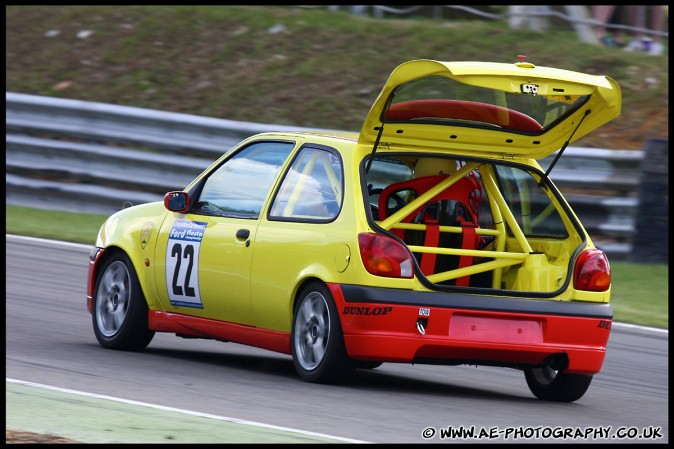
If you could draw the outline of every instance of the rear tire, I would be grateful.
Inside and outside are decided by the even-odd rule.
[[[148,307],[140,286],[134,267],[127,255],[118,251],[105,261],[97,277],[94,294],[92,320],[95,335],[101,346],[110,349],[136,351],[144,349],[151,341],[156,332],[148,330]]]
[[[302,379],[309,382],[330,384],[341,383],[347,380],[354,369],[354,363],[347,355],[337,309],[328,288],[321,282],[314,281],[308,284],[302,291],[297,300],[293,316],[291,335],[291,352],[294,366],[297,372]]]
[[[565,373],[560,370],[556,370],[546,365],[546,366],[530,368],[525,369],[525,379],[532,393],[538,398],[543,400],[561,402],[572,402],[581,398],[587,390],[592,380],[592,376]]]

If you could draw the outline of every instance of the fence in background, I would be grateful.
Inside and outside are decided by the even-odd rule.
[[[468,16],[474,18],[493,20],[506,20],[511,28],[516,29],[523,28],[543,32],[549,28],[551,20],[561,21],[573,28],[581,41],[586,43],[599,44],[594,28],[600,25],[608,29],[618,29],[640,35],[651,36],[661,36],[668,40],[668,31],[653,30],[645,26],[645,17],[638,21],[641,26],[634,26],[612,23],[604,24],[591,17],[591,5],[571,5],[539,6],[533,5],[507,6],[507,13],[497,13],[492,11],[503,9],[506,5],[500,5],[495,7],[482,5],[473,7],[462,5],[432,5],[400,6],[374,5],[319,5],[313,6],[307,5],[302,8],[327,8],[333,11],[344,10],[360,16],[371,15],[376,18],[383,18],[387,16],[426,16],[438,20],[444,18],[447,11],[451,14]],[[656,5],[664,8],[667,5]]]
[[[108,214],[130,205],[161,200],[168,190],[181,190],[218,157],[245,138],[260,132],[290,130],[313,131],[317,129],[250,123],[115,105],[12,93],[6,93],[6,203],[38,208]],[[644,151],[599,149],[568,147],[550,175],[570,203],[597,245],[615,258],[623,258],[629,255],[635,231],[635,216],[639,203],[640,167]],[[553,156],[541,161],[543,168],[547,168]]]

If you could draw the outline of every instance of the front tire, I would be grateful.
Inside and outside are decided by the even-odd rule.
[[[345,382],[354,369],[354,362],[347,356],[338,314],[332,296],[326,286],[322,283],[315,281],[307,285],[301,292],[296,304],[293,316],[291,335],[291,352],[294,366],[300,377],[304,380],[309,382],[333,384]]]
[[[95,286],[92,318],[94,331],[96,337],[101,346],[110,349],[136,351],[144,349],[151,341],[155,332],[148,329],[148,307],[134,268],[130,260],[126,254],[118,252],[105,261],[96,280]]]
[[[530,368],[525,369],[525,379],[532,393],[538,398],[543,400],[561,402],[572,402],[581,398],[587,390],[592,380],[592,376],[565,373],[560,370],[556,370],[551,367],[546,365],[546,366]]]

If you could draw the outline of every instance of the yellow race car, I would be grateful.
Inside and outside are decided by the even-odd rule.
[[[620,114],[621,89],[611,78],[543,67],[528,63],[446,62],[416,59],[394,69],[366,118],[360,133],[272,132],[252,136],[225,153],[182,191],[168,192],[162,202],[142,204],[115,213],[102,225],[90,258],[87,300],[96,338],[105,349],[143,350],[157,332],[241,343],[291,355],[300,378],[311,382],[342,383],[354,369],[374,368],[385,362],[490,365],[522,369],[532,394],[544,400],[571,402],[581,398],[603,365],[612,319],[610,266],[605,253],[597,248],[549,176],[537,162],[605,123]]]

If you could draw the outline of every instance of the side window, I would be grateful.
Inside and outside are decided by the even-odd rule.
[[[341,160],[337,154],[329,150],[310,147],[305,147],[298,154],[285,177],[275,198],[269,215],[269,219],[287,219],[299,221],[330,221],[338,215],[341,206],[343,194],[343,173]]]
[[[294,147],[294,142],[258,142],[250,145],[229,158],[207,178],[191,212],[211,215],[216,215],[246,218],[257,218],[281,167]]]
[[[523,170],[514,167],[496,166],[501,191],[509,207],[525,235],[529,237],[543,237],[564,238],[568,237],[568,233],[561,217],[554,203],[545,191],[531,174]]]

